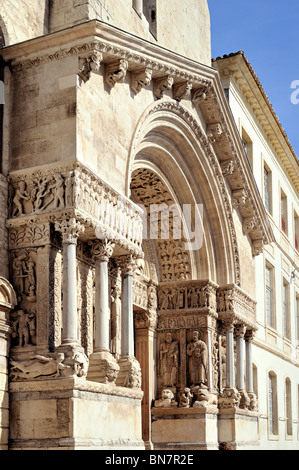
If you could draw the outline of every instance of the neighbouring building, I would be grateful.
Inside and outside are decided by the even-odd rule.
[[[242,52],[211,60],[210,20],[207,0],[121,0],[32,0],[16,4],[3,0],[0,12],[0,83],[4,83],[4,104],[0,104],[1,152],[0,198],[1,210],[0,243],[0,450],[45,449],[82,450],[217,450],[220,442],[226,442],[234,449],[298,449],[299,385],[299,292],[298,269],[299,204],[298,200],[299,162],[252,68]]]

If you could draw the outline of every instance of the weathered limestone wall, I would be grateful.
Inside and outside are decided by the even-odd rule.
[[[91,450],[115,448],[136,449],[143,449],[144,447],[141,437],[140,397],[134,397],[134,393],[127,397],[115,396],[108,386],[86,382],[82,389],[71,381],[66,381],[63,385],[59,382],[38,381],[29,383],[28,388],[25,383],[20,389],[17,384],[12,384],[11,403],[11,426],[10,430],[11,450],[28,450],[32,449],[51,450]],[[111,426],[111,416],[117,416],[117,425]],[[64,385],[64,389],[59,389]]]
[[[211,63],[210,19],[207,0],[170,0],[172,1],[158,0],[156,4],[156,12],[157,34],[156,38],[149,32],[149,24],[144,15],[138,15],[132,5],[132,0],[123,0],[119,3],[112,0],[52,0],[50,18],[50,30],[55,31],[81,23],[88,20],[97,19],[103,21],[163,47],[207,65]]]
[[[244,235],[243,230],[242,218],[240,218],[240,214],[235,210],[233,209],[234,222],[238,241],[239,254],[240,260],[240,287],[246,291],[249,295],[255,298],[256,294],[255,285],[255,259],[252,255],[252,242],[250,239],[249,235]]]
[[[12,81],[13,97],[11,105],[11,133],[14,137],[11,142],[10,170],[26,168],[37,165],[51,163],[62,160],[67,161],[75,158],[76,137],[76,74],[78,67],[78,61],[77,56],[71,56],[36,67],[33,67],[14,73]],[[74,70],[74,76],[70,75]]]
[[[3,31],[6,45],[8,45],[24,41],[45,34],[49,33],[49,0],[20,0],[16,2],[12,0],[1,0],[0,22],[0,26]]]

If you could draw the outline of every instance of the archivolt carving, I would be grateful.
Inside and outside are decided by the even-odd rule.
[[[166,225],[163,225],[163,219],[154,209],[158,211],[161,207],[166,209],[171,207],[174,203],[174,201],[165,185],[155,173],[145,169],[135,171],[132,177],[131,189],[132,199],[145,207],[147,210],[149,226],[148,235],[150,237],[155,236],[159,259],[161,281],[179,280],[191,278],[191,269],[189,253],[184,248],[185,242],[182,236],[182,240],[173,240],[173,229],[180,226],[181,222],[176,211],[169,210],[169,217],[166,221]],[[153,223],[156,223],[156,229],[152,231],[153,227]]]
[[[219,186],[229,228],[232,245],[232,253],[235,271],[235,283],[240,286],[240,264],[238,242],[232,214],[230,197],[226,186],[223,173],[219,161],[212,148],[211,144],[201,127],[195,116],[180,104],[168,101],[160,101],[152,106],[149,110],[143,117],[139,124],[137,133],[135,137],[136,146],[132,150],[133,156],[136,151],[137,144],[140,140],[140,135],[144,124],[153,115],[160,112],[163,113],[173,113],[185,121],[196,135],[204,150],[205,155],[209,162]],[[143,188],[141,183],[139,190],[139,199],[143,204],[150,200],[154,193],[143,193]],[[220,121],[222,133],[227,132],[222,121]],[[210,96],[212,89],[210,85],[205,92]],[[231,162],[233,165],[233,160],[228,160],[230,163],[229,169],[231,166]],[[134,174],[133,177],[133,189],[135,189],[134,180]],[[220,129],[217,124],[217,129]]]

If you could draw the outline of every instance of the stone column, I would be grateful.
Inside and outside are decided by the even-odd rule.
[[[156,333],[157,315],[156,311],[151,311],[147,312],[141,312],[135,315],[135,323],[136,353],[136,357],[141,366],[142,376],[142,389],[144,393],[142,403],[142,436],[146,450],[153,450],[153,445],[151,441],[151,414],[152,402],[155,398],[155,374],[154,359],[156,355],[155,347],[156,341]]]
[[[234,356],[234,323],[233,321],[229,321],[225,323],[226,339],[226,388],[234,388],[235,386],[235,379]]]
[[[76,267],[76,251],[77,241],[80,233],[84,231],[84,226],[75,219],[73,218],[57,222],[54,228],[62,234],[63,252],[63,321],[62,344],[65,345],[78,343],[78,332],[77,309],[77,290]]]
[[[88,374],[88,380],[114,385],[119,371],[119,367],[110,350],[110,315],[109,302],[110,296],[108,274],[108,262],[112,255],[115,244],[109,240],[105,239],[95,241],[91,247],[91,251],[95,264],[95,320],[94,331],[95,335],[94,350],[90,357],[90,362]]]
[[[237,389],[240,390],[244,390],[245,388],[245,368],[244,370],[245,362],[245,344],[244,337],[246,330],[246,329],[245,325],[237,325],[235,329],[235,332],[237,340]]]
[[[253,393],[253,373],[252,354],[252,344],[253,336],[252,332],[248,332],[246,335],[246,386],[247,392]]]
[[[248,408],[252,411],[257,411],[257,398],[254,391],[253,380],[253,375],[252,348],[252,344],[254,333],[252,330],[246,332],[245,338],[246,356],[246,389],[248,397]]]
[[[134,330],[133,307],[133,276],[138,267],[137,259],[131,255],[130,256],[122,257],[119,261],[122,271],[122,298],[121,333],[121,358],[119,363],[120,367],[120,372],[117,385],[133,388],[141,388],[141,373],[140,366],[134,355]]]
[[[208,357],[208,364],[207,379],[208,387],[209,391],[213,391],[213,374],[212,355],[212,333],[208,328],[207,333],[207,337]]]

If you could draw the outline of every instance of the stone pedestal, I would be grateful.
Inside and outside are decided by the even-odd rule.
[[[20,382],[11,383],[11,411],[10,450],[123,450],[144,450],[141,427],[141,408],[142,392],[87,381],[81,378],[58,379]]]
[[[154,450],[218,450],[217,431],[217,408],[211,407],[209,408],[195,408],[183,409],[179,408],[169,409],[164,409],[152,408],[152,441],[154,446]]]
[[[259,434],[258,429],[258,415],[256,412],[244,411],[232,408],[230,409],[224,409],[219,411],[218,420],[218,432],[219,442],[226,442],[234,450],[253,450],[257,449],[259,445],[258,438]]]

